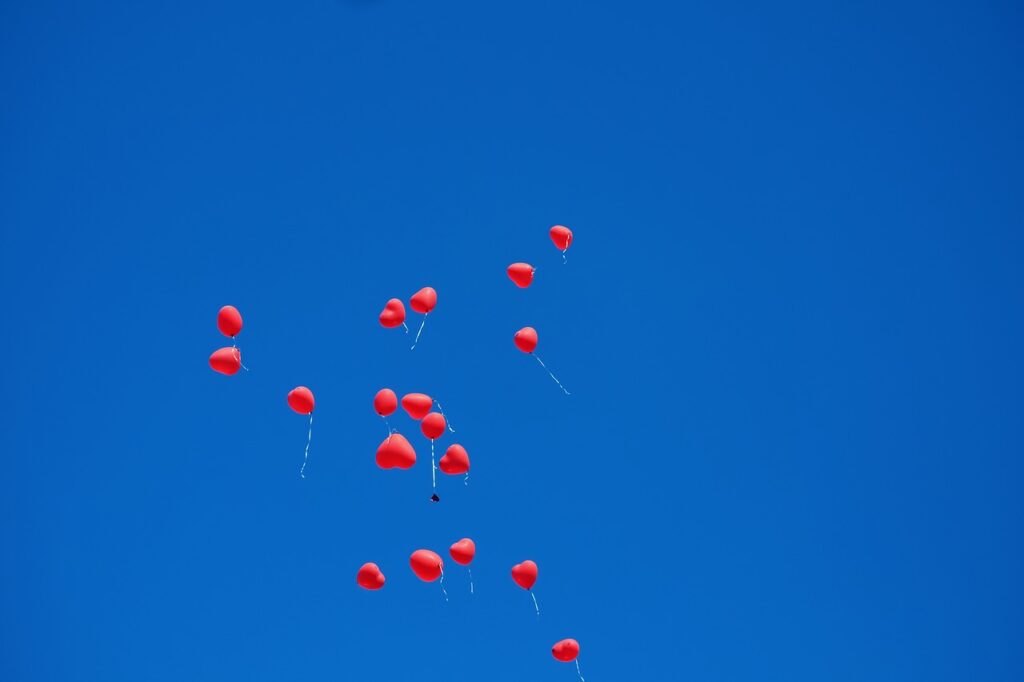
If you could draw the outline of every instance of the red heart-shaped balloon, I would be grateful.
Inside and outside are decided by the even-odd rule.
[[[307,387],[299,386],[288,393],[287,398],[288,405],[297,413],[307,415],[313,412],[315,404],[313,393]]]
[[[515,333],[514,338],[514,342],[518,349],[525,353],[532,353],[538,344],[538,335],[535,329],[531,327],[524,327]]]
[[[421,549],[415,551],[410,558],[410,565],[414,573],[422,580],[426,582],[430,582],[437,579],[441,575],[443,568],[443,562],[440,556],[431,550]]]
[[[464,538],[459,541],[451,545],[449,550],[453,560],[462,565],[467,565],[471,563],[475,555],[475,543],[470,538]]]
[[[576,659],[579,655],[580,647],[577,641],[573,639],[563,639],[555,644],[552,648],[552,653],[555,659],[564,662],[570,662]]]
[[[240,351],[236,348],[232,347],[224,347],[214,352],[209,359],[209,364],[213,370],[226,375],[232,375],[238,372],[241,367]]]
[[[511,572],[514,581],[523,589],[530,590],[536,582],[538,574],[538,569],[537,564],[530,560],[514,565]]]
[[[572,231],[567,227],[559,225],[555,225],[549,230],[550,237],[557,248],[563,251],[567,250],[572,243],[573,235]]]
[[[406,438],[400,434],[394,433],[385,439],[378,448],[376,454],[376,464],[383,469],[409,469],[416,463],[416,453],[412,446]]]
[[[528,288],[532,282],[535,270],[530,264],[521,263],[514,263],[507,268],[507,273],[509,277],[519,288]]]
[[[416,312],[423,314],[431,312],[436,305],[437,301],[437,292],[431,287],[424,287],[414,294],[410,300],[410,307]]]
[[[468,454],[464,447],[458,444],[454,444],[449,446],[439,462],[439,468],[446,474],[455,475],[467,473],[470,467],[470,462]]]
[[[222,334],[229,337],[235,337],[241,330],[243,325],[242,318],[239,311],[233,306],[228,305],[221,308],[218,314],[217,321],[218,327]]]
[[[424,417],[421,422],[421,430],[426,437],[431,440],[436,440],[442,436],[446,427],[446,422],[444,417],[441,413],[435,412],[431,412]]]
[[[367,590],[376,590],[381,588],[385,583],[385,577],[378,567],[376,563],[365,563],[359,570],[357,574],[357,584]]]
[[[406,313],[404,305],[400,299],[392,298],[386,304],[384,309],[379,316],[379,321],[381,325],[387,328],[392,328],[397,327],[403,324],[406,317]]]
[[[424,418],[430,411],[433,404],[433,400],[430,396],[420,393],[411,393],[404,396],[401,401],[402,406],[413,419],[420,420]]]
[[[377,392],[373,402],[375,411],[381,416],[384,417],[391,415],[397,408],[398,401],[395,392],[388,388],[384,388]]]

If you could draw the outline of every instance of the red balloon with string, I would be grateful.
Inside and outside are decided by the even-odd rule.
[[[385,577],[379,568],[377,564],[370,562],[363,565],[357,573],[356,581],[359,586],[368,590],[377,590],[383,587],[385,583]]]
[[[540,614],[539,606],[532,589],[538,577],[538,565],[530,559],[513,566],[511,573],[513,580],[523,589],[529,591],[534,604],[538,618]]]
[[[424,327],[427,315],[434,309],[437,303],[437,292],[431,287],[424,287],[415,293],[410,300],[410,307],[416,312],[424,316],[411,349],[415,349],[417,345]]]
[[[514,343],[517,348],[524,353],[532,355],[545,370],[566,396],[570,394],[551,371],[547,367],[538,355],[537,356],[534,352],[538,344],[538,333],[533,327],[524,327],[514,334]]]
[[[471,595],[474,591],[474,587],[471,569],[468,567],[475,557],[475,544],[471,538],[463,538],[450,546],[449,552],[453,560],[457,563],[467,567],[468,575],[470,583],[470,589]]]
[[[394,391],[388,388],[384,388],[377,392],[373,401],[374,409],[379,416],[384,420],[389,436],[392,432],[388,423],[387,417],[396,411],[398,404],[397,396]]]
[[[509,277],[518,287],[523,288],[529,287],[533,280],[535,268],[529,264],[520,262],[509,265],[507,269],[507,273]]]
[[[227,375],[234,375],[242,367],[240,351],[235,347],[224,347],[214,352],[209,359],[209,364],[214,371]]]
[[[401,400],[401,404],[404,410],[415,420],[422,420],[430,411],[434,402],[430,396],[422,393],[411,393],[403,396]]]
[[[400,299],[392,298],[386,304],[379,316],[379,323],[386,328],[394,328],[400,326],[406,327],[406,334],[409,328],[405,326],[406,313],[404,305]]]
[[[309,426],[303,464],[300,470],[300,477],[305,478],[304,472],[308,463],[308,457],[311,441],[311,434],[313,419],[313,413],[315,405],[314,395],[310,389],[304,386],[298,386],[288,393],[287,398],[287,403],[292,410],[303,415],[309,415]]]
[[[438,412],[430,412],[421,420],[421,430],[426,437],[430,440],[431,444],[432,488],[433,486],[431,501],[438,502],[440,498],[437,494],[435,454],[434,442],[445,433],[446,423],[444,416]]]
[[[566,253],[572,242],[573,238],[573,233],[569,228],[561,225],[556,225],[550,228],[549,234],[552,241],[558,249],[562,251],[563,259],[564,264],[566,261]]]
[[[555,643],[552,647],[552,654],[555,659],[561,662],[575,662],[578,676],[581,682],[585,682],[581,672],[578,658],[580,651],[580,645],[575,639],[567,638]]]
[[[431,550],[423,549],[419,549],[412,553],[410,560],[410,566],[415,575],[421,580],[425,582],[432,582],[440,577],[442,592],[447,602],[447,595],[444,590],[443,581],[443,562],[440,556]]]

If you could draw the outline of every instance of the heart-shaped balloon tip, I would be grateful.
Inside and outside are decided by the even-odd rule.
[[[458,444],[453,444],[447,448],[446,452],[441,458],[438,465],[443,473],[451,475],[456,475],[468,473],[470,466],[470,462],[468,454],[464,447]]]
[[[535,329],[531,327],[524,327],[515,333],[514,338],[514,343],[518,349],[525,353],[532,353],[538,344],[538,335]]]
[[[315,402],[313,394],[311,390],[304,386],[299,386],[290,391],[287,396],[287,400],[289,407],[299,414],[307,415],[312,413],[315,406]]]
[[[416,460],[415,450],[406,438],[400,434],[394,433],[386,438],[377,449],[376,456],[376,465],[383,469],[409,469],[415,464]]]
[[[231,347],[227,347],[216,350],[209,358],[209,364],[214,371],[227,375],[233,375],[238,372],[241,367],[241,359],[240,352],[237,348]]]
[[[377,590],[384,586],[386,578],[375,563],[366,563],[361,567],[357,573],[357,584],[367,590]]]
[[[573,639],[563,639],[555,644],[552,648],[552,654],[555,659],[562,662],[571,662],[578,657],[580,650],[579,643]]]
[[[222,334],[228,337],[234,337],[241,331],[243,324],[241,315],[236,307],[228,305],[223,307],[218,311],[217,323],[218,327]]]
[[[535,270],[532,266],[526,263],[514,263],[507,268],[507,273],[509,277],[519,288],[528,288],[532,282]]]
[[[538,576],[538,568],[536,563],[530,560],[514,565],[511,572],[514,581],[521,587],[526,590],[531,590],[536,581]]]
[[[414,294],[410,300],[410,306],[416,313],[426,314],[432,311],[436,305],[437,301],[437,292],[431,287],[424,287]]]
[[[392,298],[386,303],[385,307],[379,316],[379,323],[386,328],[392,328],[400,326],[404,323],[406,317],[406,313],[404,305],[400,299]]]
[[[402,397],[401,401],[401,405],[412,418],[416,420],[422,420],[430,411],[433,405],[433,400],[430,396],[420,393],[410,393]]]

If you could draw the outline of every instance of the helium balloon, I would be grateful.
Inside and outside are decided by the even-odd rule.
[[[554,374],[548,369],[539,356],[533,353],[538,343],[538,335],[535,329],[531,327],[524,327],[515,333],[514,338],[514,343],[519,350],[533,356],[566,395],[571,395],[560,382]]]
[[[401,402],[402,406],[411,417],[416,420],[422,420],[430,411],[433,405],[433,400],[430,396],[420,393],[410,393],[402,397]]]
[[[436,471],[434,441],[444,433],[445,429],[445,418],[439,413],[435,412],[431,412],[424,417],[421,422],[421,429],[423,433],[431,441],[432,493],[431,500],[435,502],[440,501],[436,491]]]
[[[444,433],[446,426],[445,419],[443,415],[437,412],[431,412],[424,417],[421,422],[421,429],[424,435],[429,439],[434,440],[441,437]]]
[[[424,316],[411,349],[415,349],[425,324],[426,316],[435,308],[437,301],[437,293],[432,287],[424,287],[411,297],[410,301],[410,305],[414,311],[423,314]]]
[[[416,460],[415,450],[406,438],[400,434],[394,432],[386,438],[377,449],[376,456],[377,466],[383,469],[409,469],[415,464]]]
[[[393,328],[401,325],[404,326],[406,314],[402,301],[396,298],[392,298],[386,304],[384,310],[379,314],[379,323],[386,328]]]
[[[531,590],[537,579],[538,575],[538,568],[536,563],[530,560],[514,565],[511,572],[514,581],[522,588],[526,590]]]
[[[531,327],[524,327],[515,333],[514,338],[514,342],[518,349],[525,353],[533,353],[538,343],[538,335],[535,329]]]
[[[226,375],[233,375],[238,372],[241,367],[241,360],[240,351],[234,347],[224,347],[214,352],[209,359],[209,364],[213,370]]]
[[[217,324],[219,329],[223,335],[233,338],[241,331],[243,324],[240,312],[234,306],[228,305],[223,307],[218,311]]]
[[[528,263],[512,263],[507,269],[507,273],[509,277],[518,287],[523,288],[529,287],[533,279],[535,268]]]
[[[464,538],[450,546],[450,554],[455,562],[462,565],[469,565],[472,561],[475,555],[475,543],[470,538]]]
[[[357,584],[367,590],[377,590],[384,586],[385,578],[376,563],[365,563],[359,570],[357,574]]]
[[[571,244],[573,237],[572,231],[567,227],[559,225],[555,225],[550,229],[549,233],[552,240],[556,247],[562,251],[563,257],[563,262],[566,262],[566,252]]]
[[[472,561],[475,555],[475,544],[470,538],[464,538],[450,546],[449,552],[455,562],[459,564],[467,566],[467,570],[470,584],[470,593],[474,594],[474,586],[471,569],[469,565]]]
[[[443,568],[443,562],[440,556],[432,551],[424,549],[419,549],[412,553],[410,560],[410,565],[413,571],[418,578],[425,582],[431,582],[442,576]]]
[[[530,560],[514,565],[511,572],[514,581],[522,588],[529,591],[534,604],[537,615],[539,618],[540,612],[538,603],[532,589],[537,579],[538,571],[537,564]]]
[[[410,300],[410,305],[414,311],[425,315],[431,312],[437,304],[437,292],[431,287],[424,287],[414,294]]]
[[[313,412],[315,403],[313,394],[307,387],[299,386],[288,393],[287,398],[288,405],[296,412],[303,415],[308,414],[310,418],[307,440],[304,456],[303,464],[300,470],[300,478],[305,478],[304,472],[308,462],[308,457],[311,441],[311,434],[313,419]]]
[[[470,466],[470,462],[468,454],[464,447],[458,444],[454,444],[449,446],[439,462],[439,467],[443,473],[451,475],[456,475],[468,473]]]
[[[566,662],[571,662],[578,657],[580,649],[578,642],[573,639],[563,639],[555,644],[552,648],[552,654],[557,661]]]
[[[299,386],[288,393],[287,398],[288,405],[297,413],[305,415],[313,412],[315,403],[313,393],[306,386]]]
[[[374,409],[380,416],[385,417],[391,415],[397,408],[398,403],[396,393],[388,388],[384,388],[377,392],[374,398]]]

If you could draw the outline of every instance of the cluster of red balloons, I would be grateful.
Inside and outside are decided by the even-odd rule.
[[[409,300],[410,307],[416,312],[424,316],[412,347],[413,350],[419,341],[427,316],[435,307],[437,303],[437,291],[429,286],[418,290]],[[408,328],[405,324],[406,312],[403,302],[397,298],[389,299],[379,316],[379,323],[386,328],[392,328],[400,326],[405,327],[408,333]]]
[[[444,415],[441,411],[432,411],[436,401],[429,395],[422,393],[408,393],[401,398],[401,406],[412,419],[420,422],[420,429],[424,436],[431,441],[431,458],[433,489],[431,500],[436,502],[440,499],[436,492],[436,468],[449,475],[468,474],[470,467],[469,455],[463,445],[455,444],[448,447],[437,466],[434,462],[434,442],[442,437],[446,429],[451,430]],[[376,464],[383,469],[410,469],[416,462],[416,453],[411,443],[402,435],[388,425],[388,434],[376,451]],[[377,392],[373,401],[374,410],[386,421],[397,410],[399,403],[396,392],[389,388],[384,388]]]
[[[218,349],[209,357],[209,364],[214,371],[227,375],[233,375],[242,368],[241,355],[240,351],[234,343],[234,339],[241,330],[243,325],[241,314],[234,306],[228,305],[222,307],[218,313],[217,320],[217,327],[223,335],[232,339],[232,346]]]
[[[538,356],[534,354],[539,338],[536,330],[532,327],[524,327],[515,333],[513,338],[515,346],[521,351],[534,357],[566,395],[570,394]],[[526,288],[531,285],[536,269],[532,265],[522,262],[516,262],[507,267],[507,273],[510,279],[520,288]],[[552,242],[563,252],[563,263],[567,251],[572,242],[573,234],[569,228],[561,225],[554,225],[549,232]]]

